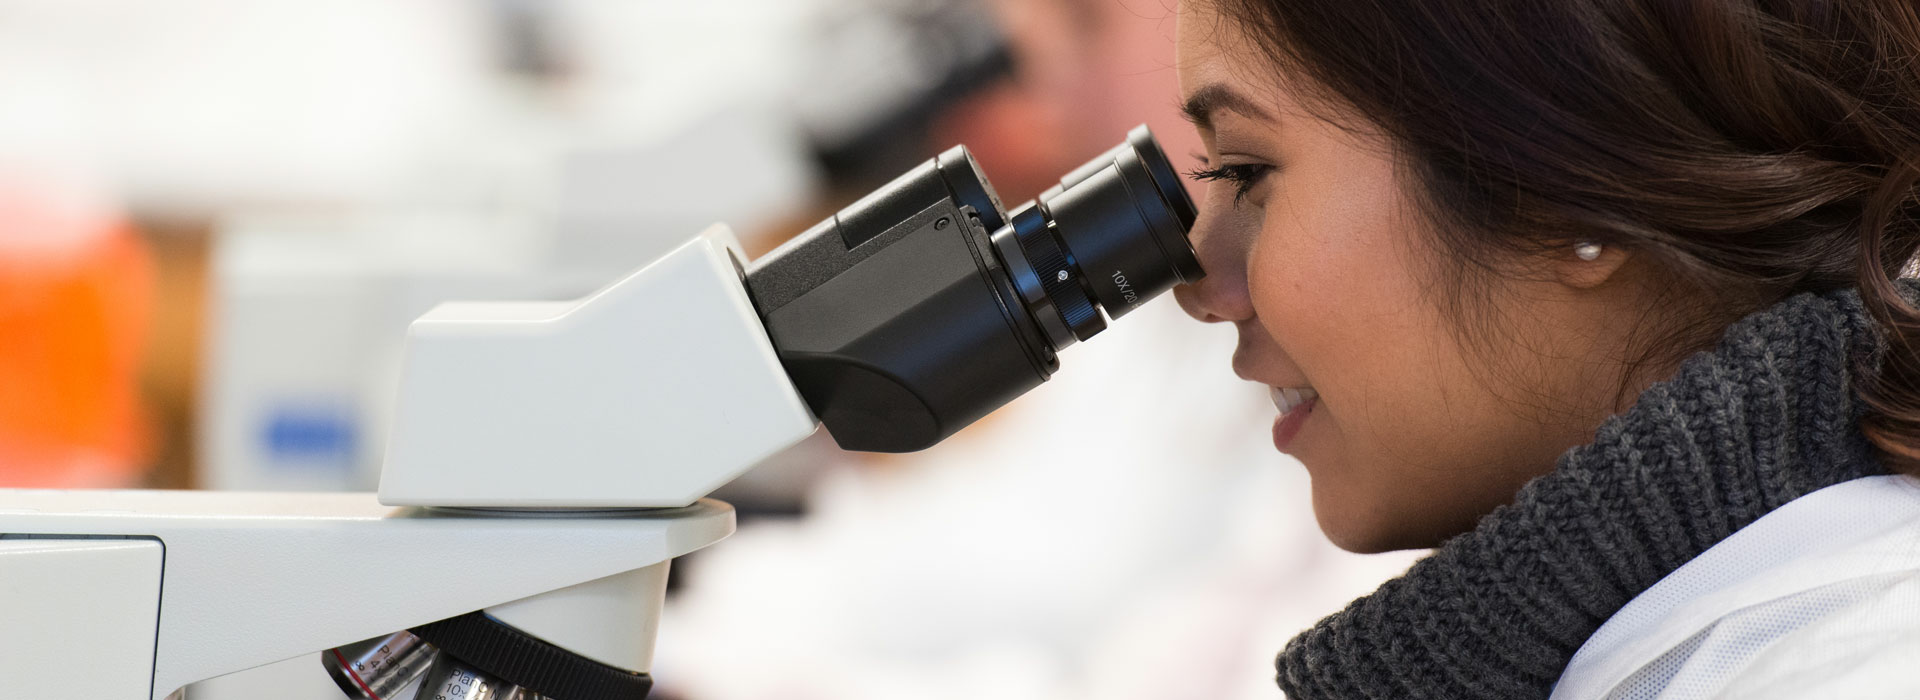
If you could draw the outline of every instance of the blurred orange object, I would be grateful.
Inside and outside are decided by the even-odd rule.
[[[0,487],[107,487],[136,485],[147,457],[149,437],[140,402],[139,374],[151,318],[154,274],[150,251],[118,211],[32,188],[0,183]]]

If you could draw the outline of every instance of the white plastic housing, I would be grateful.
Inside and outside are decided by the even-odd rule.
[[[0,678],[5,680],[8,693],[25,698],[94,698],[130,700],[149,697],[161,605],[162,544],[151,539],[0,539],[0,630],[6,631],[0,645]]]
[[[650,672],[661,610],[664,605],[670,562],[664,561],[650,566],[605,577],[485,609],[488,615],[522,632],[564,646],[571,651],[604,664],[633,671]]]
[[[607,512],[585,517],[515,517],[483,513],[382,507],[371,494],[0,490],[0,611],[0,677],[10,689],[77,688],[102,692],[30,693],[21,697],[99,700],[158,699],[192,683],[477,610],[499,608],[531,626],[540,638],[632,670],[647,669],[667,560],[722,539],[734,529],[733,510],[709,499],[684,509]],[[603,611],[598,627],[582,611],[587,607]],[[553,601],[514,602],[555,593]]]
[[[717,224],[655,262],[590,296],[570,302],[445,303],[411,324],[396,409],[379,491],[384,504],[526,507],[673,507],[689,504],[811,433],[818,424],[786,376],[743,285],[739,245],[726,227]]]

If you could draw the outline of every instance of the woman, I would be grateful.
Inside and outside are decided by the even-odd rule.
[[[1409,572],[1296,637],[1278,657],[1279,683],[1292,697],[1782,697],[1914,696],[1920,687],[1920,484],[1920,446],[1920,295],[1897,275],[1920,246],[1920,12],[1910,0],[1563,0],[1529,2],[1191,0],[1179,10],[1177,67],[1186,109],[1206,145],[1196,177],[1210,182],[1192,237],[1209,277],[1176,293],[1191,316],[1238,327],[1237,374],[1274,387],[1276,447],[1306,465],[1319,525],[1332,542],[1356,552],[1439,547]]]

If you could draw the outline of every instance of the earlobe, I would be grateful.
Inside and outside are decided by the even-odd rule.
[[[1554,255],[1553,265],[1558,279],[1563,284],[1579,289],[1591,289],[1601,286],[1614,277],[1631,256],[1629,252],[1620,246],[1611,246],[1590,242],[1580,242],[1565,248],[1563,253]]]

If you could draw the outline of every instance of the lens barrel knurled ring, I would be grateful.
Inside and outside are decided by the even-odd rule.
[[[1106,324],[1079,281],[1072,261],[1038,206],[1028,206],[1011,216],[1016,236],[1044,290],[1062,319],[1080,341],[1084,341],[1104,329]]]
[[[496,620],[482,612],[477,611],[412,628],[412,633],[457,659],[505,681],[557,700],[645,700],[652,684],[650,675],[613,667],[561,648]]]

